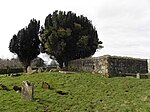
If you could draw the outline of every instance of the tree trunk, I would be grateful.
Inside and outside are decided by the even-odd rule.
[[[59,63],[58,61],[60,69],[63,69],[63,62],[60,61]]]
[[[24,66],[23,70],[26,74],[27,72],[28,65],[26,65],[27,66]]]
[[[23,66],[24,66],[23,70],[26,74],[27,73],[27,69],[29,65],[30,67],[30,61],[24,61],[23,63],[22,61]]]

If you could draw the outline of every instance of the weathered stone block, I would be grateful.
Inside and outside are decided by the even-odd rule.
[[[39,67],[37,72],[40,73],[44,71],[42,67]]]
[[[32,69],[31,66],[28,66],[27,69],[27,73],[30,74],[32,73]]]
[[[50,89],[50,85],[46,82],[42,82],[42,88],[46,89]]]
[[[34,88],[34,84],[31,82],[27,81],[23,81],[22,84],[22,91],[21,89],[22,94],[22,98],[25,100],[33,100]]]

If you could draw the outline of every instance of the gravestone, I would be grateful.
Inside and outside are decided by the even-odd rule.
[[[138,72],[136,75],[137,80],[138,79],[140,79],[140,74]]]
[[[50,85],[48,83],[44,82],[42,82],[42,88],[46,89],[50,89]]]
[[[27,68],[27,72],[28,74],[32,74],[32,70],[31,66],[28,66]]]
[[[23,81],[22,84],[22,91],[21,89],[22,94],[22,98],[25,100],[33,100],[34,86],[35,85],[31,82],[27,81]]]
[[[40,73],[44,71],[42,67],[39,67],[38,69],[38,73]]]

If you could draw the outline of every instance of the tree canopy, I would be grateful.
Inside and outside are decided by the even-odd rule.
[[[66,13],[67,12],[59,11],[54,11],[53,14],[50,14],[46,17],[44,27],[42,27],[41,32],[41,39],[43,44],[43,48],[46,53],[50,55],[51,58],[57,60],[57,61],[62,69],[64,63],[66,67],[67,66],[69,61],[71,60],[88,57],[94,54],[99,47],[101,47],[102,42],[100,41],[99,41],[97,32],[95,28],[92,24],[92,23],[88,18],[83,16],[84,15],[78,16],[74,13],[70,11]]]
[[[10,41],[9,48],[10,52],[17,54],[19,59],[22,63],[25,68],[26,71],[26,68],[30,65],[32,60],[37,57],[40,53],[39,45],[40,43],[39,37],[40,21],[35,20],[37,19],[32,19],[27,27],[22,29],[18,31],[17,35],[15,34]]]

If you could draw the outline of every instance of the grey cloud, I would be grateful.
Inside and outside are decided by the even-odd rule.
[[[99,53],[103,54],[106,53],[113,54],[133,56],[138,57],[136,56],[149,58],[150,56],[150,49],[149,45],[150,41],[150,10],[149,5],[150,7],[150,1],[146,0],[137,1],[137,0],[110,0],[106,0],[102,7],[99,7],[97,16],[98,16],[97,22],[98,20],[101,25],[101,28],[99,25],[99,37],[104,43],[104,49]],[[141,56],[140,55],[141,52]]]

